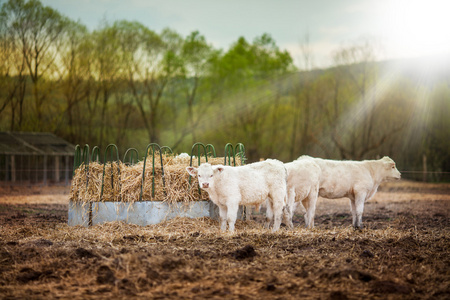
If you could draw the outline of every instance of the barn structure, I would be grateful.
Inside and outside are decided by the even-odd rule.
[[[51,133],[23,132],[0,132],[0,184],[7,185],[39,185],[62,184],[69,185],[73,174],[72,173],[75,146]]]

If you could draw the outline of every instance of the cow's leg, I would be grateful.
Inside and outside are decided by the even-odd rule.
[[[291,210],[289,205],[285,205],[283,208],[282,213],[282,218],[284,222],[288,227],[289,229],[293,229],[292,217]]]
[[[356,208],[355,199],[350,199],[350,205],[352,216],[352,225],[355,227],[357,219],[356,210]]]
[[[290,189],[287,194],[287,202],[285,206],[283,208],[283,218],[286,225],[291,229],[293,229],[293,224],[292,219],[294,214],[295,206],[295,189]]]
[[[362,221],[362,217],[363,213],[365,200],[367,193],[359,193],[355,195],[356,217],[353,225],[355,228],[362,229],[363,227]]]
[[[317,194],[315,193],[310,194],[306,199],[307,204],[308,202],[308,207],[306,211],[305,218],[306,222],[307,220],[306,227],[309,228],[313,228],[314,226],[314,219],[316,206],[317,198]]]
[[[227,206],[222,205],[218,205],[219,209],[220,223],[220,230],[222,231],[226,231],[227,225]]]
[[[272,201],[271,199],[266,199],[266,221],[264,225],[264,227],[268,229],[272,224],[273,218]]]
[[[251,220],[252,210],[252,206],[245,206],[245,220],[247,221]]]
[[[311,202],[312,208],[310,216],[310,228],[314,228],[315,225],[314,220],[315,216],[315,212],[317,204],[318,197],[319,185],[317,184],[310,192],[309,197],[311,197]]]
[[[236,222],[239,205],[237,204],[240,202],[232,202],[227,204],[227,218],[229,229],[230,232],[234,232],[235,222]]]
[[[310,199],[308,198],[306,198],[301,201],[303,206],[304,207],[306,212],[305,213],[304,217],[305,221],[305,227],[309,228],[310,224],[310,218],[309,220],[310,215],[309,210],[310,212]]]
[[[293,217],[295,212],[297,208],[299,203],[298,202],[294,202],[292,206],[291,213],[292,217]]]
[[[272,203],[272,207],[274,219],[272,231],[274,232],[278,230],[280,227],[284,204],[284,198],[286,194],[287,193],[278,193],[273,199]]]

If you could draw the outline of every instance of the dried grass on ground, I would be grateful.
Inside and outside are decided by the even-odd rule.
[[[401,191],[395,192],[388,186],[382,189],[385,199],[368,202],[364,215],[365,229],[357,232],[351,228],[351,218],[346,201],[331,202],[320,200],[314,230],[303,229],[304,222],[300,214],[295,217],[296,230],[290,231],[283,228],[275,234],[262,227],[262,216],[257,215],[252,221],[238,221],[236,234],[218,232],[218,222],[207,218],[196,219],[178,218],[156,225],[142,227],[116,222],[86,228],[67,226],[67,204],[5,204],[0,196],[0,298],[58,298],[92,299],[99,298],[208,299],[401,299],[449,299],[450,292],[450,201],[440,198],[449,195],[433,190],[426,190],[437,198],[433,201],[416,199],[396,201],[407,197],[408,190],[402,187]],[[412,195],[420,193],[410,182]],[[439,191],[449,191],[447,186],[440,186]]]

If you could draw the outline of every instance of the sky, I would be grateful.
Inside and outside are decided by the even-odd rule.
[[[156,32],[168,27],[185,36],[196,30],[205,36],[206,40],[216,48],[226,50],[243,35],[249,42],[266,32],[273,37],[280,49],[289,51],[297,66],[302,67],[301,45],[308,45],[312,52],[313,67],[326,67],[332,64],[332,53],[343,47],[351,45],[363,40],[370,40],[379,47],[379,59],[404,58],[427,56],[437,56],[450,54],[450,0],[222,0],[55,0],[40,0],[44,5],[52,7],[64,15],[87,26],[91,30],[95,30],[105,21],[112,22],[119,20],[137,21]]]

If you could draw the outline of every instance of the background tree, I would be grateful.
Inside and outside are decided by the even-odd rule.
[[[27,84],[25,71],[26,67],[25,61],[19,49],[15,45],[14,38],[10,34],[8,24],[9,19],[6,10],[2,8],[0,15],[0,114],[9,107],[10,109],[10,117],[9,130],[13,131],[22,129],[23,113],[23,106],[25,98],[25,93]],[[1,118],[4,120],[7,118]]]
[[[312,139],[310,130],[312,109],[311,110],[313,92],[312,90],[314,82],[314,73],[312,73],[313,63],[313,52],[310,45],[309,38],[309,34],[306,34],[303,40],[300,44],[300,48],[302,69],[300,70],[302,73],[295,77],[295,85],[293,89],[292,106],[292,135],[290,143],[290,158],[293,159],[297,158],[299,153],[304,152],[304,149],[307,149],[311,139]]]
[[[148,140],[156,143],[160,143],[160,130],[162,126],[160,122],[164,117],[165,112],[162,109],[161,103],[166,88],[172,79],[183,74],[183,66],[181,58],[182,43],[183,41],[179,34],[169,29],[164,29],[160,35],[161,43],[157,48],[147,49],[148,53],[150,54],[144,63],[146,67],[143,80],[143,92],[146,96],[137,98],[137,105],[143,121],[146,130],[148,135]]]
[[[85,120],[80,121],[82,115],[76,111],[79,103],[87,101],[88,93],[88,88],[91,74],[90,65],[92,56],[90,54],[91,44],[89,43],[90,37],[87,29],[84,25],[71,21],[67,23],[63,44],[59,47],[60,59],[58,72],[59,76],[61,97],[65,100],[65,105],[60,109],[64,112],[60,115],[55,130],[60,135],[68,135],[72,141],[83,137],[86,133],[82,130],[82,126]]]
[[[313,68],[312,59],[314,55],[306,37],[301,46],[303,68],[297,71],[288,52],[280,49],[269,33],[258,36],[251,42],[240,36],[228,49],[215,49],[201,33],[196,31],[184,36],[168,28],[157,33],[140,23],[122,20],[109,24],[105,22],[92,32],[82,24],[72,21],[36,0],[2,1],[0,13],[0,130],[52,131],[75,144],[105,145],[111,143],[118,144],[120,152],[133,145],[142,152],[150,141],[172,146],[175,152],[189,151],[193,142],[200,141],[215,144],[219,151],[228,142],[245,144],[250,161],[271,157],[289,161],[303,154],[332,158],[363,159],[386,155],[393,157],[402,169],[422,169],[422,155],[427,155],[430,169],[449,171],[448,158],[449,115],[448,68],[426,68],[412,60],[406,65],[377,61],[377,48],[371,41],[363,40],[344,46],[334,53],[334,66],[323,70]]]
[[[243,37],[239,38],[221,58],[215,61],[216,81],[221,87],[222,94],[217,98],[222,99],[211,113],[215,116],[212,129],[215,133],[206,136],[213,139],[232,135],[234,139],[247,144],[248,155],[251,160],[258,160],[262,153],[269,155],[277,149],[272,146],[277,144],[273,139],[278,133],[281,127],[281,123],[277,122],[279,118],[279,110],[282,100],[280,77],[292,68],[292,59],[287,52],[279,50],[274,41],[268,34],[264,34],[260,37],[257,37],[251,45]]]
[[[43,121],[43,105],[48,101],[48,97],[55,86],[50,80],[54,71],[57,58],[57,53],[56,49],[58,48],[67,23],[67,19],[61,16],[58,12],[51,8],[42,5],[39,1],[31,0],[27,2],[23,0],[10,0],[2,6],[2,17],[8,28],[7,34],[13,43],[13,47],[19,49],[23,57],[29,77],[32,83],[32,90],[34,109],[36,116],[36,128],[41,130],[45,128]]]
[[[197,116],[195,116],[194,107],[196,99],[205,96],[200,90],[201,86],[201,81],[209,76],[208,71],[213,48],[207,44],[205,37],[201,35],[198,31],[195,31],[186,37],[182,49],[182,58],[184,63],[185,79],[185,88],[187,108],[187,116],[189,123],[189,127],[186,127],[192,137],[192,143],[197,142],[196,127],[201,117],[205,112],[208,106],[205,101],[202,101]],[[188,133],[186,131],[181,135],[180,140]]]
[[[161,38],[154,32],[150,30],[140,23],[123,20],[115,22],[113,26],[117,32],[119,47],[116,51],[118,52],[123,69],[121,75],[121,80],[125,83],[126,88],[116,91],[117,99],[117,103],[120,108],[117,112],[116,117],[121,125],[118,129],[118,137],[124,138],[125,130],[132,114],[137,114],[136,103],[139,109],[143,124],[147,130],[150,141],[154,141],[150,138],[155,138],[152,128],[152,121],[147,119],[149,112],[146,108],[145,103],[148,102],[152,103],[154,94],[145,83],[150,82],[149,75],[154,76],[159,63],[163,45]],[[158,107],[150,105],[150,111]]]
[[[440,84],[435,87],[435,91],[430,97],[430,109],[428,115],[425,116],[427,122],[424,137],[423,145],[425,146],[424,153],[428,158],[432,170],[444,172],[450,170],[450,137],[449,133],[450,123],[450,88],[448,84]],[[445,177],[441,174],[434,174],[435,178],[429,178],[435,180],[442,181]]]
[[[374,62],[376,49],[368,40],[363,42],[341,49],[334,54],[334,59],[337,66],[334,81],[335,91],[333,104],[334,118],[335,124],[329,124],[332,126],[331,137],[335,146],[339,151],[341,157],[347,159],[363,159],[369,152],[378,148],[392,135],[398,132],[402,126],[396,127],[383,132],[379,131],[375,132],[377,115],[379,111],[376,107],[381,96],[381,88],[378,83],[379,79],[378,74],[378,65]]]

